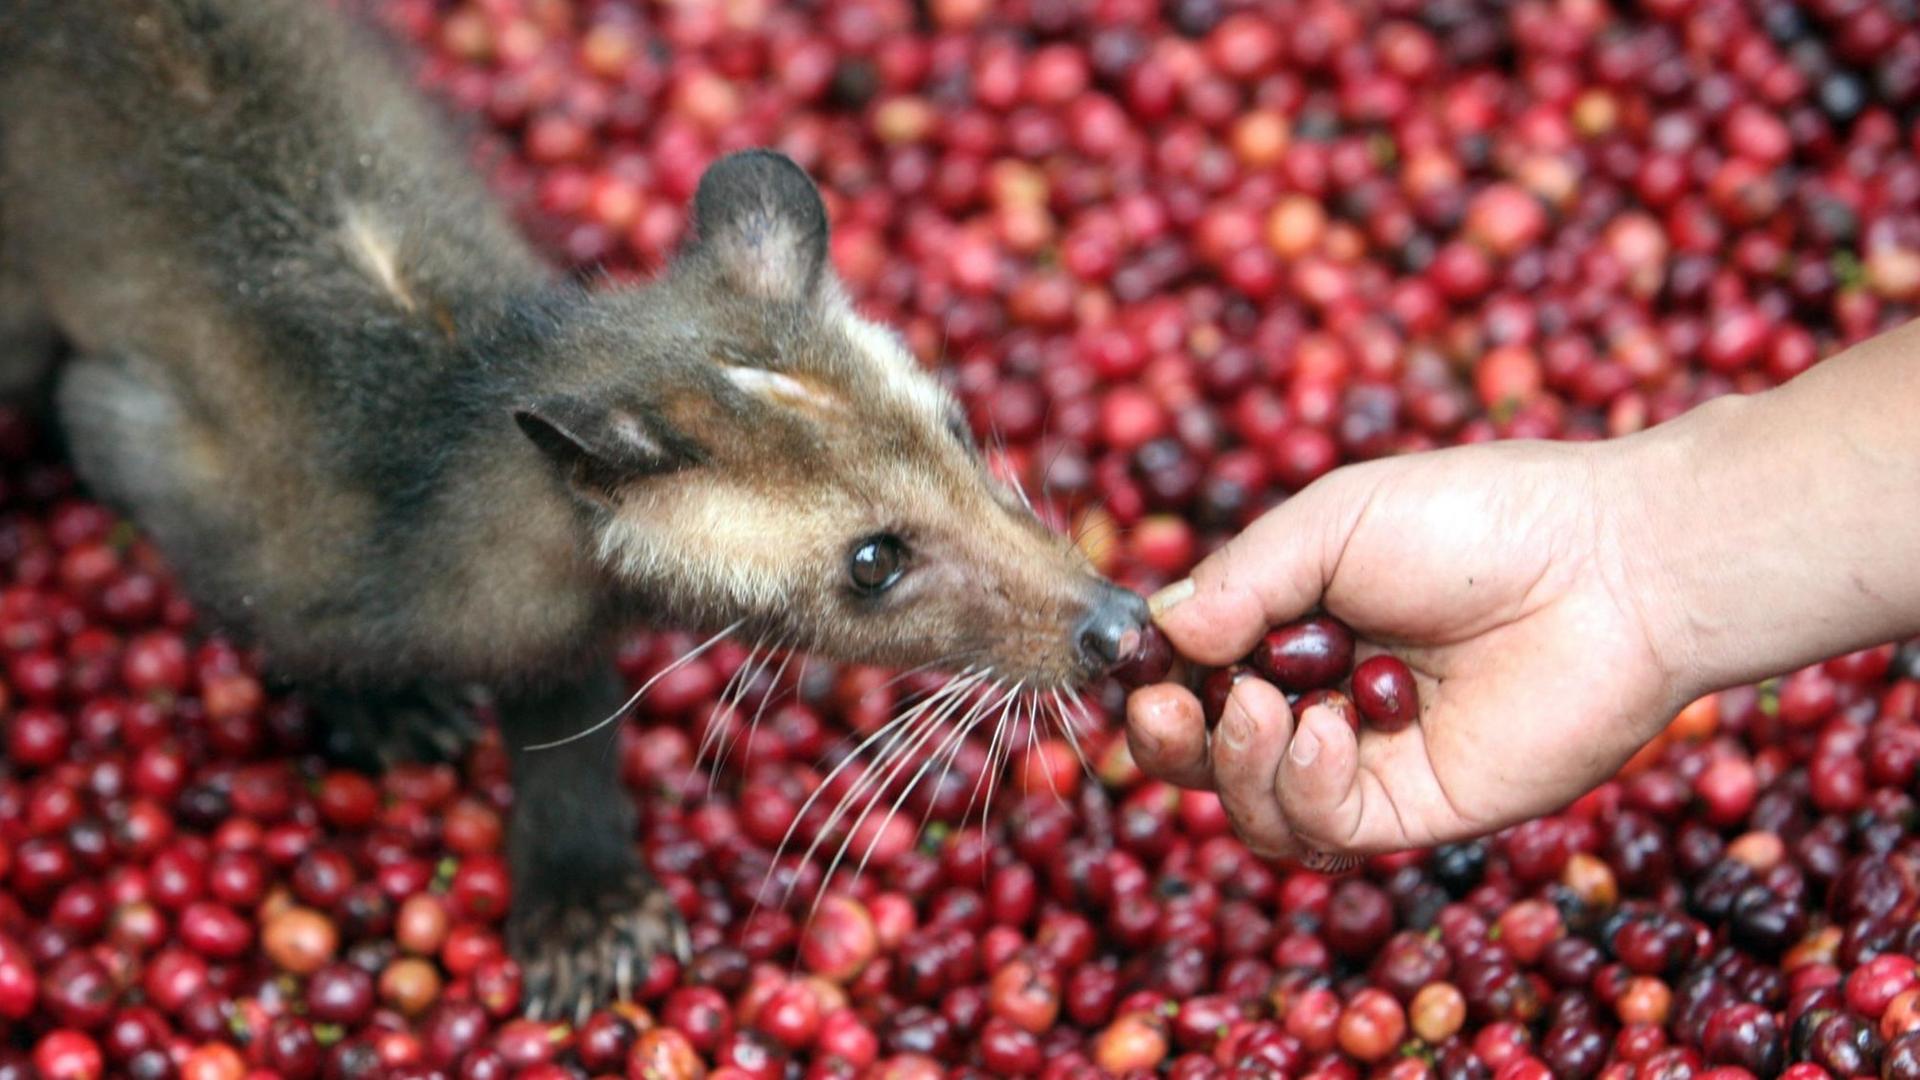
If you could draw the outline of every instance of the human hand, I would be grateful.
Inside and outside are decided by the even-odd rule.
[[[1379,853],[1468,838],[1559,808],[1606,779],[1690,700],[1687,656],[1673,614],[1656,607],[1668,591],[1640,547],[1638,483],[1615,444],[1501,443],[1378,461],[1335,471],[1269,513],[1193,570],[1190,596],[1177,584],[1155,598],[1157,621],[1182,656],[1215,667],[1243,658],[1267,630],[1320,606],[1349,625],[1362,640],[1359,658],[1390,649],[1413,668],[1422,701],[1419,723],[1397,733],[1353,729],[1322,705],[1295,719],[1281,690],[1253,676],[1238,682],[1211,737],[1198,700],[1183,686],[1143,687],[1129,699],[1129,744],[1145,771],[1184,786],[1217,790],[1239,836],[1262,856],[1300,858]]]

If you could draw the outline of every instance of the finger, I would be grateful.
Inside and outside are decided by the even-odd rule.
[[[1499,800],[1508,800],[1543,777],[1557,775],[1551,742],[1534,745],[1508,731],[1486,740],[1447,738],[1460,729],[1444,712],[1427,712],[1418,724],[1396,733],[1356,732],[1348,720],[1318,705],[1299,717],[1292,747],[1280,770],[1279,798],[1299,846],[1310,850],[1371,855],[1461,841],[1565,803],[1550,801],[1528,812],[1495,819],[1475,814],[1471,797],[1497,791]],[[1440,776],[1443,770],[1458,778],[1452,793]],[[1525,762],[1508,772],[1509,761]],[[1457,792],[1470,800],[1463,804],[1454,797]]]
[[[1277,774],[1292,733],[1292,715],[1285,697],[1278,689],[1263,680],[1249,677],[1236,682],[1216,730],[1212,750],[1214,783],[1225,811],[1240,839],[1254,852],[1265,857],[1282,857],[1293,850],[1293,835],[1275,791]]]
[[[1203,664],[1222,666],[1245,656],[1271,625],[1297,617],[1318,603],[1333,567],[1333,554],[1341,545],[1329,542],[1329,538],[1348,534],[1355,515],[1347,510],[1341,488],[1321,484],[1278,506],[1196,566],[1190,578],[1163,589],[1150,602],[1156,620],[1180,653]]]
[[[1182,787],[1208,790],[1212,785],[1212,774],[1208,762],[1208,735],[1202,707],[1193,694],[1178,685],[1162,684],[1142,688],[1130,695],[1127,704],[1127,735],[1129,748],[1137,764],[1148,774]]]
[[[1313,706],[1303,714],[1277,773],[1277,798],[1289,824],[1304,845],[1326,852],[1341,853],[1355,850],[1355,841],[1360,838],[1365,810],[1356,734],[1346,721],[1324,706]]]

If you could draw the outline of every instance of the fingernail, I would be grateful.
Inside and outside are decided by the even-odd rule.
[[[1169,611],[1192,596],[1195,591],[1195,584],[1190,577],[1164,587],[1149,598],[1148,605],[1151,615],[1156,619],[1163,617]]]
[[[1309,727],[1304,724],[1296,731],[1289,751],[1290,756],[1296,765],[1304,767],[1312,764],[1317,757],[1320,746],[1320,740]]]

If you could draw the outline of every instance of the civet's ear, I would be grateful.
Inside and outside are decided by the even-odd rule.
[[[802,169],[786,156],[763,149],[733,153],[711,165],[703,176],[694,198],[694,239],[689,253],[712,260],[724,282],[745,295],[764,300],[796,302],[810,299],[818,293],[828,256],[828,225],[825,207],[817,187]]]
[[[597,501],[607,501],[624,485],[645,477],[675,471],[698,462],[698,448],[663,424],[626,409],[614,407],[586,396],[558,395],[514,409],[513,416],[520,429],[581,495]]]

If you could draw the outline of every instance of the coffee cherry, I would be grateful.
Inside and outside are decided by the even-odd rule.
[[[1370,988],[1359,992],[1341,1013],[1337,1033],[1338,1044],[1344,1052],[1363,1062],[1378,1062],[1397,1049],[1407,1026],[1400,1004],[1384,992]]]
[[[1344,626],[1329,618],[1320,615],[1269,632],[1249,659],[1255,670],[1285,689],[1296,692],[1331,686],[1347,675],[1352,665],[1354,642],[1351,634]]]
[[[278,967],[297,975],[310,975],[332,960],[338,943],[337,931],[324,915],[310,909],[291,908],[276,916],[266,925],[262,939],[263,949]]]
[[[1418,719],[1419,709],[1418,696],[1411,672],[1404,662],[1393,656],[1382,654],[1363,661],[1355,667],[1352,677],[1353,701],[1363,721],[1375,729],[1390,733],[1402,730]]]
[[[1171,669],[1173,657],[1172,649],[1164,634],[1156,627],[1149,625],[1142,631],[1137,649],[1113,671],[1113,677],[1126,687],[1137,688],[1162,681]]]
[[[1784,1048],[1781,1034],[1770,1012],[1760,1005],[1737,1004],[1719,1010],[1708,1020],[1705,1034],[1706,1056],[1711,1063],[1737,1066],[1757,1075],[1773,1075],[1784,1065]]]
[[[47,1034],[35,1045],[32,1058],[32,1066],[38,1076],[53,1080],[92,1080],[103,1075],[103,1060],[98,1046],[86,1034],[68,1029],[58,1029]]]

